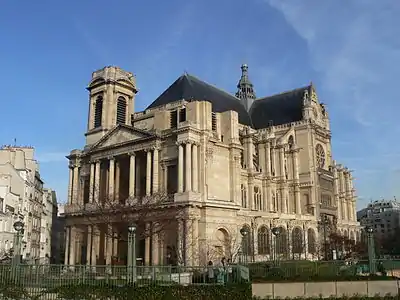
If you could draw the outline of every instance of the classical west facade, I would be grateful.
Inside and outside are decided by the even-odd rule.
[[[273,96],[257,98],[249,78],[247,65],[243,65],[236,95],[232,95],[186,73],[179,78],[142,112],[134,112],[135,96],[138,91],[134,75],[117,67],[106,67],[93,73],[89,86],[89,113],[85,147],[81,150],[73,150],[68,157],[70,173],[68,203],[65,208],[66,224],[66,247],[65,264],[111,264],[113,256],[124,262],[126,258],[126,245],[119,237],[126,235],[127,227],[118,216],[105,226],[100,217],[97,222],[88,221],[87,212],[96,213],[93,204],[106,198],[130,210],[142,199],[162,192],[173,196],[163,203],[164,218],[171,218],[168,228],[147,235],[138,241],[137,253],[146,265],[171,263],[171,257],[181,257],[184,264],[196,264],[226,256],[235,257],[239,249],[255,260],[270,259],[274,255],[290,258],[318,258],[320,239],[334,230],[356,241],[359,227],[355,215],[356,198],[350,170],[333,160],[329,114],[325,106],[320,102],[313,84]],[[138,225],[138,231],[154,228],[160,221],[160,215],[154,214]],[[240,228],[246,228],[249,233],[242,242]],[[270,233],[272,228],[280,228],[280,234],[276,237]]]

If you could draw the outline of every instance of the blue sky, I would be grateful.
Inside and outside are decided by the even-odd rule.
[[[68,176],[67,161],[64,157],[72,148],[82,148],[86,126],[88,102],[85,88],[93,71],[106,65],[117,65],[136,74],[140,91],[137,97],[136,110],[141,110],[149,104],[182,73],[186,71],[233,93],[240,74],[240,64],[247,63],[258,96],[273,94],[314,82],[321,101],[327,104],[331,118],[334,158],[353,169],[361,207],[372,198],[399,196],[400,168],[400,129],[397,123],[400,106],[400,20],[400,0],[235,0],[103,1],[43,1],[3,1],[0,13],[0,82],[3,126],[0,126],[0,144],[11,144],[16,137],[17,144],[34,145],[45,183],[56,190],[61,201],[66,200]]]

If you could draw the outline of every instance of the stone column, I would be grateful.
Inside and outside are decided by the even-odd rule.
[[[114,257],[117,257],[118,255],[118,234],[119,233],[115,232],[113,234],[113,250],[112,252]]]
[[[151,159],[152,154],[150,149],[148,149],[147,152],[146,169],[146,196],[152,195],[151,194],[151,169],[152,157]]]
[[[183,223],[181,219],[178,219],[177,222],[177,243],[177,249],[178,263],[181,264],[183,260]]]
[[[282,213],[288,213],[288,203],[287,194],[287,190],[284,186],[282,189],[281,187],[281,209]]]
[[[95,163],[93,162],[91,162],[90,166],[90,170],[89,187],[89,203],[92,203],[93,201],[94,193],[94,189],[95,171]]]
[[[278,176],[277,163],[277,154],[276,141],[274,141],[272,146],[271,157],[271,170],[272,168],[271,175],[274,176]]]
[[[192,160],[193,174],[192,179],[193,183],[192,188],[194,192],[198,192],[198,171],[199,173],[198,166],[198,144],[194,143],[192,147]]]
[[[120,184],[120,161],[116,160],[115,165],[115,188],[114,197],[116,202],[119,202]]]
[[[92,226],[92,245],[91,260],[91,264],[92,266],[96,266],[97,264],[97,257],[99,254],[98,250],[99,248],[100,238],[99,231],[97,227],[98,226]]]
[[[336,166],[333,167],[334,186],[334,202],[337,207],[338,217],[339,220],[343,219],[342,218],[342,207],[341,202],[339,198],[339,181],[338,174]]]
[[[293,174],[295,186],[294,193],[295,203],[296,207],[295,209],[297,214],[301,214],[301,201],[299,183],[299,173],[298,154],[299,149],[295,149],[293,152]]]
[[[99,203],[100,189],[100,180],[101,168],[101,164],[100,160],[97,160],[95,164],[95,173],[94,184],[94,188],[93,192],[94,196],[93,200]]]
[[[167,192],[168,190],[168,168],[167,164],[164,163],[163,166],[163,181],[164,191]]]
[[[182,193],[183,191],[183,180],[184,166],[183,153],[183,147],[181,143],[179,143],[178,146],[178,193]]]
[[[70,238],[69,255],[69,265],[73,266],[74,265],[75,265],[76,246],[76,231],[74,227],[70,227]]]
[[[153,193],[157,193],[159,190],[159,153],[159,149],[157,148],[155,148],[153,152],[153,183]]]
[[[114,157],[110,157],[112,158],[109,158],[109,175],[108,177],[109,181],[108,183],[109,187],[108,192],[109,190],[109,199],[111,202],[114,201],[115,191],[114,192],[115,174],[115,161]]]
[[[78,203],[79,181],[79,166],[77,165],[75,165],[73,171],[73,178],[72,201],[73,204],[77,204]]]
[[[192,265],[192,261],[193,257],[192,252],[193,248],[192,247],[192,232],[191,230],[192,220],[188,219],[186,219],[184,223],[185,227],[184,231],[185,241],[185,248],[184,246],[185,254],[185,265],[188,266]]]
[[[344,220],[348,220],[348,215],[346,199],[345,187],[345,183],[343,170],[339,170],[340,188],[340,197],[343,210],[343,214],[342,216]]]
[[[185,146],[185,167],[186,171],[185,182],[185,192],[188,192],[192,190],[191,182],[192,180],[191,176],[192,170],[191,157],[192,155],[191,150],[191,146],[192,146],[190,142],[187,142]]]
[[[262,185],[262,189],[263,206],[263,210],[269,212],[273,209],[271,209],[270,198],[270,192],[268,188],[268,186],[269,184],[264,181]]]
[[[263,173],[261,174],[266,174],[266,168],[265,157],[266,157],[265,152],[265,145],[262,143],[260,143],[259,145],[258,143],[259,160],[259,170]]]
[[[73,176],[74,176],[73,172],[73,168],[71,167],[69,167],[69,175],[68,192],[68,204],[72,204],[73,185]]]
[[[151,240],[152,244],[151,249],[152,247],[152,265],[154,266],[159,265],[159,246],[160,242],[159,235],[161,235],[157,231],[159,227],[160,226],[156,223],[154,223],[152,227],[152,236]]]
[[[111,225],[108,225],[107,231],[106,234],[106,265],[111,265],[112,260],[112,256],[113,252],[112,253],[113,243],[113,229]]]
[[[286,179],[285,176],[285,155],[283,146],[282,145],[279,149],[279,157],[280,163],[279,161],[280,167],[280,174],[279,174],[282,179]]]
[[[252,137],[249,137],[245,139],[247,142],[245,146],[247,147],[247,166],[248,170],[252,170],[254,169],[253,158],[254,151],[253,146],[253,141]]]
[[[87,265],[91,265],[91,259],[92,251],[92,247],[94,247],[93,243],[92,242],[93,238],[92,240],[93,233],[92,235],[92,226],[88,225],[87,228],[87,240],[86,257],[86,263]]]
[[[70,228],[68,225],[65,230],[65,249],[64,264],[65,266],[69,265],[70,247]]]
[[[192,219],[192,255],[193,259],[192,262],[194,266],[198,266],[199,264],[199,255],[200,257],[199,248],[199,231],[199,219],[198,217],[194,217],[196,218]]]
[[[129,194],[130,198],[134,198],[135,196],[135,179],[136,181],[135,174],[136,163],[135,160],[135,154],[136,153],[132,152],[128,154],[130,155],[130,156],[129,183]]]
[[[271,176],[271,153],[270,142],[267,141],[265,144],[265,155],[266,153],[265,172],[266,176],[269,177]]]
[[[256,208],[254,198],[254,183],[251,178],[248,183],[248,202],[249,206],[248,207],[253,210],[257,209]]]
[[[151,225],[150,223],[146,223],[145,226],[146,227],[145,230],[146,234],[145,241],[145,256],[144,261],[146,266],[149,266],[150,264],[150,257],[151,243],[150,245],[151,239]]]

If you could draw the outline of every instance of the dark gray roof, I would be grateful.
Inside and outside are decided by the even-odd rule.
[[[170,86],[152,103],[146,108],[148,109],[163,105],[176,101],[183,100],[199,100],[197,101],[205,100],[212,103],[212,112],[222,112],[232,110],[238,112],[239,121],[241,124],[253,126],[252,125],[250,117],[244,106],[238,98],[207,83],[189,74],[186,73],[181,76]]]
[[[300,88],[291,91],[255,100],[252,105],[249,112],[251,117],[252,123],[254,128],[257,129],[265,128],[271,125],[281,125],[302,120],[303,98],[305,90],[311,91],[311,86],[312,85]]]

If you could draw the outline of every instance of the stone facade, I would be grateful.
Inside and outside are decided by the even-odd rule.
[[[18,220],[24,222],[24,232],[22,240],[21,252],[23,259],[38,263],[41,257],[41,223],[43,207],[43,182],[40,175],[38,162],[34,159],[34,148],[22,146],[4,146],[0,148],[0,188],[3,192],[0,196],[3,200],[0,199],[0,203],[2,214],[0,212],[0,231],[6,233],[8,237],[3,240],[0,247],[3,251],[9,251],[13,246],[15,235],[15,231],[12,224]],[[11,197],[14,200],[10,202]]]
[[[320,103],[313,84],[301,91],[302,102],[299,120],[260,128],[244,123],[246,111],[257,103],[252,85],[248,88],[247,66],[242,66],[242,76],[236,98],[185,74],[172,85],[185,80],[193,80],[219,97],[231,97],[240,108],[221,110],[218,103],[194,96],[189,99],[185,96],[158,106],[157,100],[144,111],[134,113],[134,105],[137,89],[134,75],[115,67],[107,67],[93,73],[89,88],[89,113],[85,147],[81,150],[73,150],[69,156],[69,176],[68,203],[65,208],[66,224],[66,247],[65,264],[111,264],[114,255],[125,261],[127,246],[118,239],[129,226],[117,218],[105,227],[100,217],[97,222],[87,221],[88,206],[96,213],[93,204],[106,197],[130,210],[140,198],[147,197],[163,192],[172,196],[162,207],[172,221],[165,230],[150,234],[138,241],[137,253],[146,265],[171,263],[171,254],[181,258],[183,264],[196,264],[219,259],[224,256],[237,260],[239,251],[252,260],[266,260],[276,255],[288,258],[318,258],[318,242],[326,232],[338,231],[352,239],[357,240],[359,227],[355,215],[356,198],[350,170],[334,161],[332,157],[330,123],[327,109]],[[136,226],[150,229],[160,222],[160,215],[154,214]],[[271,232],[272,228],[280,228],[280,234],[275,237]],[[248,234],[242,239],[240,228],[247,228]],[[159,98],[172,93],[173,85]],[[241,103],[243,96],[247,102]]]

